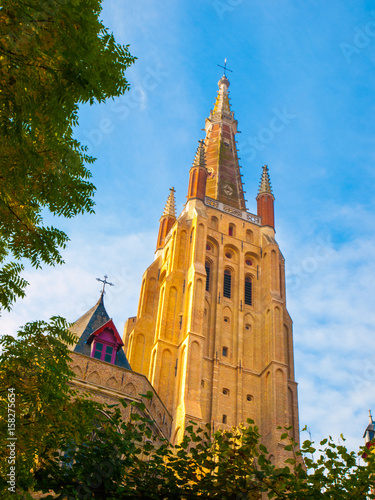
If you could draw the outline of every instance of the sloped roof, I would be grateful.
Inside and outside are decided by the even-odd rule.
[[[87,342],[91,334],[99,329],[111,320],[105,308],[104,303],[103,293],[102,293],[97,303],[88,311],[82,316],[74,322],[70,329],[79,339],[73,350],[76,352],[89,356],[91,355],[91,347]],[[131,369],[130,365],[122,348],[122,346],[117,352],[114,365],[125,368]]]

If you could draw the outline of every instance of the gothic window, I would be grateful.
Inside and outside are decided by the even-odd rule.
[[[245,279],[245,288],[244,292],[245,296],[245,304],[251,306],[252,304],[252,282],[251,278],[247,276]]]
[[[217,217],[213,216],[214,217],[211,217],[210,227],[213,229],[217,230],[218,226],[218,221]]]
[[[206,284],[205,288],[208,293],[210,290],[210,277],[211,265],[209,261],[207,261],[205,262],[206,278]]]
[[[229,224],[229,228],[228,232],[229,236],[235,236],[235,225],[233,224]]]
[[[169,249],[170,251],[169,247],[168,247],[165,252],[164,257],[164,262],[166,262],[169,256]]]
[[[224,278],[223,293],[224,297],[229,298],[231,298],[231,286],[232,278],[231,271],[228,269],[227,268],[224,272]]]

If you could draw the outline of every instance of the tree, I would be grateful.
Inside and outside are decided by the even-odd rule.
[[[260,436],[257,428],[250,419],[247,426],[234,427],[230,430],[211,432],[209,425],[199,427],[192,423],[188,428],[181,444],[173,446],[166,442],[162,443],[152,436],[150,421],[135,413],[129,422],[121,422],[121,412],[117,409],[112,414],[110,425],[100,427],[95,439],[87,440],[84,445],[75,447],[71,455],[49,464],[40,474],[45,479],[37,484],[46,492],[50,487],[62,498],[77,499],[81,498],[162,500],[173,499],[190,500],[204,498],[235,500],[245,499],[260,500],[264,494],[269,499],[313,500],[326,499],[366,500],[375,498],[371,490],[374,480],[375,456],[369,457],[364,465],[357,465],[358,456],[341,445],[337,445],[330,439],[321,441],[318,461],[307,458],[309,454],[317,452],[310,441],[306,441],[299,451],[297,444],[288,438],[288,431],[283,434],[286,449],[292,454],[283,467],[273,465],[266,449],[260,442]]]
[[[130,500],[138,498],[146,500],[217,498],[221,500],[260,499],[263,492],[270,499],[312,500],[322,499],[366,500],[375,498],[370,492],[375,476],[375,454],[368,451],[365,462],[361,465],[357,463],[358,455],[348,451],[343,444],[336,445],[331,438],[321,441],[318,451],[310,441],[305,441],[300,450],[295,442],[289,438],[288,429],[280,436],[291,456],[281,467],[273,464],[266,449],[262,444],[258,429],[250,419],[246,425],[212,432],[209,425],[189,424],[182,442],[175,446],[153,434],[153,421],[145,417],[144,403],[133,402],[130,422],[123,420],[121,408],[126,406],[126,401],[114,406],[101,405],[73,391],[69,382],[74,375],[69,367],[69,345],[76,340],[68,330],[65,322],[59,318],[53,318],[50,323],[38,322],[29,324],[20,330],[17,339],[7,335],[0,340],[0,346],[3,350],[0,356],[0,490],[3,498],[30,498],[28,491],[56,492],[55,498],[81,499],[85,498]],[[8,446],[11,442],[16,448],[16,493],[8,490],[11,451]],[[12,432],[14,409],[16,442],[9,440]],[[315,461],[311,458],[313,454],[319,457]]]
[[[10,309],[16,298],[24,296],[27,283],[21,276],[23,259],[27,259],[36,269],[43,264],[53,265],[62,263],[61,251],[69,238],[62,230],[44,225],[42,213],[46,209],[54,215],[70,218],[85,212],[92,212],[94,187],[90,180],[91,174],[84,164],[95,160],[86,153],[87,148],[73,137],[73,127],[78,124],[78,109],[81,104],[99,102],[124,93],[129,87],[123,72],[134,60],[126,46],[119,45],[99,20],[102,0],[6,0],[0,10],[0,309]]]
[[[34,487],[37,473],[53,457],[58,458],[57,450],[66,450],[73,443],[81,444],[92,430],[93,420],[101,406],[72,390],[69,382],[74,375],[69,366],[70,360],[68,347],[77,339],[67,329],[66,321],[56,317],[51,319],[50,323],[40,321],[27,324],[18,333],[18,337],[4,336],[0,339],[0,347],[2,351],[0,355],[0,491],[9,492],[9,498],[14,498],[12,490],[8,491],[10,465],[16,466],[16,483],[18,490],[25,492]],[[10,459],[14,456],[14,465]],[[8,445],[12,445],[13,453]]]

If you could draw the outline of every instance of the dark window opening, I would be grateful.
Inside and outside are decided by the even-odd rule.
[[[109,346],[106,346],[105,354],[104,359],[107,362],[111,362],[112,359],[113,347]]]
[[[206,277],[206,291],[210,292],[210,263],[208,262],[205,263]]]
[[[223,388],[222,393],[225,395],[229,395],[229,389],[225,388]]]
[[[232,278],[231,273],[229,270],[225,270],[224,273],[224,288],[223,293],[224,297],[231,298],[231,282]]]
[[[245,279],[245,304],[251,306],[252,304],[252,283],[251,278],[247,277]]]
[[[114,347],[103,342],[95,341],[93,347],[92,351],[91,356],[99,360],[105,361],[110,363],[114,363],[116,353]]]
[[[253,397],[249,394],[247,396],[247,401],[252,401]]]
[[[227,424],[227,415],[223,414],[222,418],[222,422],[223,424]]]
[[[224,346],[222,349],[222,355],[226,357],[228,356],[228,347]]]
[[[94,358],[99,359],[101,359],[103,347],[103,344],[98,342],[96,342],[95,347],[94,354]]]

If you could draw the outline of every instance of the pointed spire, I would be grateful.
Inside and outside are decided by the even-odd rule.
[[[192,167],[190,168],[190,172],[188,192],[187,199],[199,199],[204,201],[206,193],[206,187],[208,172],[206,166],[205,152],[204,145],[204,141],[200,140]]]
[[[165,206],[164,211],[160,219],[159,232],[157,243],[157,251],[164,246],[166,238],[170,230],[174,224],[176,220],[175,195],[174,197],[175,192],[174,187],[171,187],[169,195]]]
[[[256,198],[257,202],[257,215],[262,218],[262,226],[269,226],[275,229],[274,218],[274,196],[272,192],[269,173],[267,165],[264,164],[261,179],[258,194]]]
[[[234,115],[231,111],[230,106],[228,90],[230,83],[226,76],[222,76],[218,83],[219,89],[213,111],[212,112],[212,116],[221,119],[225,118],[231,120],[229,121],[234,121]]]
[[[175,190],[173,186],[171,189],[170,187],[170,193],[169,195],[164,209],[163,216],[170,216],[176,218],[175,195],[174,197]]]
[[[196,154],[193,164],[193,167],[201,167],[206,168],[206,164],[204,146],[204,141],[200,139]]]
[[[258,193],[258,195],[266,193],[273,194],[272,191],[269,173],[267,165],[264,165]]]
[[[208,174],[206,190],[206,195],[227,205],[240,210],[246,210],[243,187],[242,184],[235,137],[237,130],[237,122],[234,117],[234,113],[231,111],[228,91],[229,81],[224,75],[218,82],[219,89],[214,107],[207,119],[205,125],[206,136],[205,143],[205,154],[207,165]]]
[[[369,411],[369,423],[367,427],[363,436],[364,439],[366,444],[373,440],[375,437],[375,423],[372,418],[371,411],[370,409]]]

